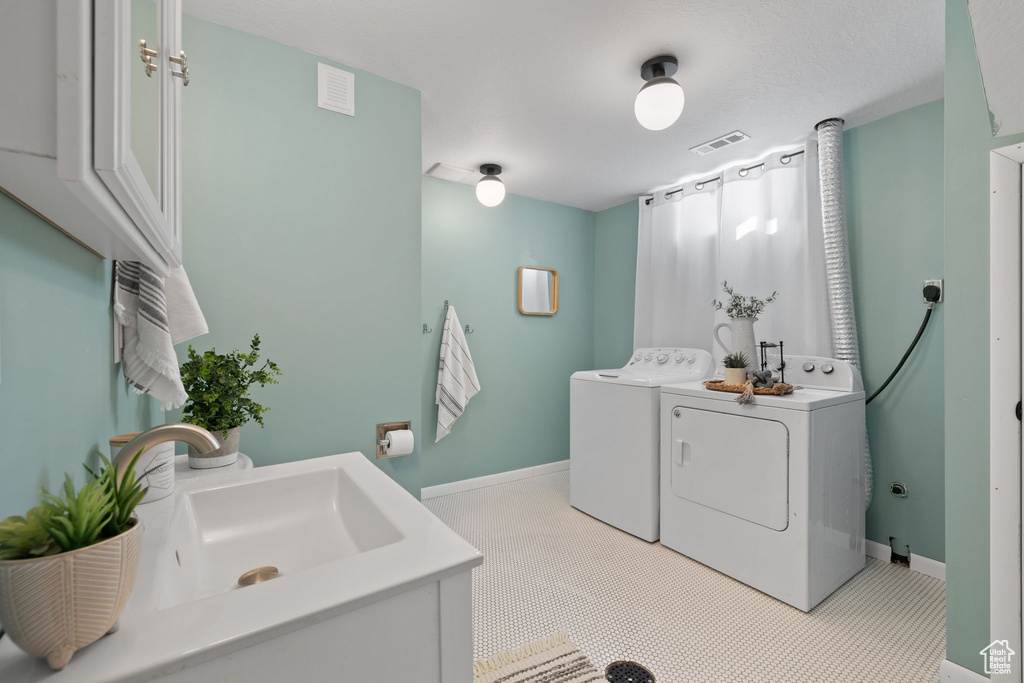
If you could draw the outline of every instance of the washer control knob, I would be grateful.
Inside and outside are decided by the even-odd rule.
[[[646,361],[650,361],[652,359],[652,355],[650,354],[648,354],[644,356],[644,360]]]
[[[686,359],[688,364],[692,364],[696,362],[696,357],[695,355],[691,355]]]
[[[681,363],[684,359],[685,358],[681,355],[677,355],[675,358],[675,362],[677,363]]]
[[[640,361],[642,357],[641,354],[636,354],[634,357],[634,361]]]
[[[668,354],[666,354],[662,353],[657,356],[657,360],[659,364],[663,364],[667,361],[669,357]]]
[[[812,372],[815,368],[814,364],[812,362],[808,361],[803,363],[802,367],[805,372]]]
[[[826,363],[821,366],[821,369],[824,374],[829,374],[833,372],[834,368],[831,364]]]

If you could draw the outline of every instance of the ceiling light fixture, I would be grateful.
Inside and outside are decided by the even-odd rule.
[[[639,124],[650,130],[662,130],[669,127],[679,118],[684,106],[684,93],[682,87],[671,76],[675,74],[678,68],[678,61],[674,56],[662,55],[650,59],[641,66],[641,77],[647,82],[638,93],[635,100],[634,112]]]
[[[481,204],[488,207],[494,207],[500,204],[506,196],[506,190],[501,180],[497,177],[502,171],[501,166],[496,164],[485,164],[480,166],[480,173],[485,176],[478,181],[476,188],[476,195]]]

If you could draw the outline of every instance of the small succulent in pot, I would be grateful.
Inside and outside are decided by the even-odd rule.
[[[10,639],[27,653],[46,658],[52,669],[63,669],[76,651],[102,637],[119,618],[134,584],[141,526],[132,513],[145,494],[134,470],[142,451],[138,451],[120,480],[115,465],[103,458],[103,468],[77,491],[70,475],[66,475],[62,490],[55,494],[43,490],[42,503],[22,516],[13,516],[0,521],[0,619]]]
[[[135,526],[133,512],[147,491],[138,481],[134,467],[142,453],[141,449],[135,456],[121,479],[117,480],[117,467],[100,454],[103,466],[98,473],[85,466],[91,477],[77,492],[70,475],[66,473],[62,489],[55,495],[44,489],[42,493],[42,504],[29,510],[24,517],[12,516],[0,521],[0,560],[17,560],[48,556],[81,549],[115,537]]]
[[[749,360],[745,353],[741,352],[735,352],[727,355],[723,358],[722,363],[725,368],[736,369],[743,369],[747,368],[749,364]]]
[[[728,384],[742,384],[746,382],[747,376],[747,368],[749,365],[749,359],[745,353],[741,352],[734,352],[725,356],[722,361],[724,368],[724,381]]]
[[[729,295],[729,301],[725,303],[716,299],[711,302],[716,311],[725,308],[727,315],[731,318],[756,318],[766,307],[770,303],[774,302],[777,297],[777,292],[773,291],[771,295],[764,299],[753,296],[748,297],[736,293],[733,288],[728,285],[727,281],[722,281],[722,290]]]

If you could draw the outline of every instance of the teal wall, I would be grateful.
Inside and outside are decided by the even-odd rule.
[[[130,393],[112,361],[111,262],[99,258],[4,195],[0,194],[0,436],[0,518],[21,513],[38,503],[41,485],[54,490],[69,471],[82,483],[85,463],[94,447],[108,454],[108,439],[114,435],[158,424],[163,416],[154,400]]]
[[[1024,141],[1024,135],[992,138],[990,120],[975,49],[966,0],[946,0],[945,143],[945,236],[946,266],[945,343],[946,377],[945,430],[946,480],[947,659],[979,672],[983,664],[978,652],[990,642],[989,631],[989,380],[989,150]]]
[[[575,371],[594,367],[594,213],[510,194],[499,207],[485,208],[476,200],[473,186],[423,178],[422,319],[434,332],[422,335],[420,410],[423,486],[429,486],[562,460],[568,458],[569,377]],[[454,305],[462,323],[475,331],[467,338],[482,388],[447,437],[435,445],[436,408],[434,398],[445,299]],[[559,308],[555,316],[527,316],[518,314],[516,292],[517,270],[520,265],[551,267],[559,271]]]
[[[899,361],[918,328],[925,311],[921,292],[925,278],[943,278],[943,101],[934,101],[844,132],[844,173],[851,262],[864,380],[869,393],[879,387]],[[887,545],[890,536],[910,545],[910,552],[943,562],[944,558],[944,401],[943,342],[944,304],[937,305],[921,342],[899,375],[866,410],[874,464],[875,497],[867,515],[867,538]],[[894,480],[907,484],[909,495],[904,500],[889,494],[888,484]]]
[[[597,213],[595,223],[595,266],[594,289],[595,322],[594,333],[594,364],[597,369],[621,367],[626,364],[633,349],[633,330],[638,231],[638,205],[635,200]]]
[[[244,348],[255,332],[260,333],[265,354],[284,370],[279,385],[254,390],[254,398],[270,407],[264,431],[253,423],[243,428],[241,450],[263,465],[357,450],[373,455],[376,422],[412,419],[417,433],[420,396],[420,217],[421,149],[420,92],[355,69],[356,117],[317,108],[317,56],[186,15],[183,30],[193,72],[189,87],[183,91],[183,206],[184,262],[212,332],[192,342],[199,350]],[[416,496],[420,487],[419,454],[375,462]]]

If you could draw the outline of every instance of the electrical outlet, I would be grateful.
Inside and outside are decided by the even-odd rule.
[[[943,300],[944,291],[943,284],[943,279],[926,279],[924,282],[924,287],[933,286],[938,287],[940,293],[936,303],[941,303]]]

